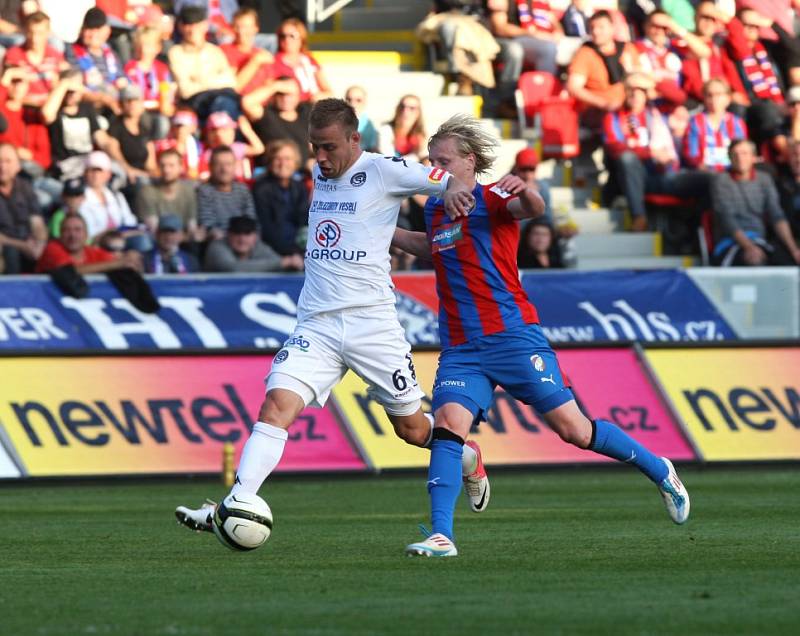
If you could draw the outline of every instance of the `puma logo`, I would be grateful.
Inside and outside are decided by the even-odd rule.
[[[551,373],[549,377],[544,377],[540,378],[540,382],[544,382],[542,383],[548,382],[553,384],[554,385],[556,384],[552,374]]]

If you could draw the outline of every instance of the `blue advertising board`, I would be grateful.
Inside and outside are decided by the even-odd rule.
[[[303,275],[200,275],[196,276],[154,277],[148,279],[163,309],[153,315],[137,311],[104,277],[90,277],[90,295],[80,300],[64,296],[45,276],[0,278],[0,349],[21,351],[63,349],[171,349],[278,348],[296,325],[297,302],[303,283]],[[545,331],[553,343],[572,341],[710,341],[736,338],[736,334],[690,278],[680,271],[634,272],[601,272],[525,273],[522,284],[538,308]],[[395,276],[399,316],[412,345],[438,345],[437,306],[433,275],[428,272]]]

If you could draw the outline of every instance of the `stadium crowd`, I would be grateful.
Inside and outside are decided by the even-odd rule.
[[[93,3],[22,0],[0,3],[0,273],[46,272],[71,262],[82,273],[129,267],[149,273],[302,271],[312,160],[307,141],[308,116],[315,100],[333,95],[329,79],[309,49],[307,29],[297,16],[284,19],[273,34],[261,33],[258,10],[234,0],[179,1],[110,0]],[[634,231],[647,229],[647,195],[674,195],[698,212],[691,223],[711,218],[714,262],[721,265],[800,264],[800,250],[794,237],[800,235],[800,43],[794,21],[800,22],[800,0],[747,0],[739,7],[730,0],[631,0],[622,12],[613,0],[574,0],[567,6],[540,0],[438,0],[418,32],[437,44],[462,95],[481,90],[490,116],[515,116],[514,94],[521,72],[535,70],[559,76],[589,136],[583,146],[602,145],[609,176],[605,196],[625,195]],[[390,122],[375,124],[368,115],[366,90],[354,85],[343,96],[357,111],[364,149],[425,161],[427,135],[419,96],[403,95]],[[518,256],[525,267],[560,267],[559,240],[574,230],[553,227],[551,214],[524,229]],[[534,179],[538,154],[529,147],[518,154],[514,170],[547,198],[547,185]],[[423,198],[414,197],[403,204],[400,223],[411,229],[424,229]],[[72,38],[65,30],[79,5],[83,14]],[[395,253],[395,268],[425,267]]]

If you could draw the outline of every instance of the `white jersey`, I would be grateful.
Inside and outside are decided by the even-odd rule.
[[[314,192],[309,212],[309,227],[305,260],[305,280],[298,304],[298,321],[319,313],[354,307],[394,304],[395,300],[391,278],[389,249],[402,200],[414,194],[443,197],[450,175],[444,170],[427,167],[413,161],[387,157],[364,151],[351,168],[339,178],[328,179],[321,175],[318,167],[313,168]]]

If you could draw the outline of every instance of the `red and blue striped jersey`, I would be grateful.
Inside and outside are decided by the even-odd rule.
[[[425,221],[436,277],[437,292],[440,300],[439,317],[440,340],[443,347],[459,345],[475,338],[538,322],[538,314],[522,288],[516,259],[520,232],[517,221],[507,209],[507,205],[515,197],[493,184],[479,185],[472,191],[477,204],[469,216],[452,221],[445,212],[442,199],[430,197],[425,207]]]

